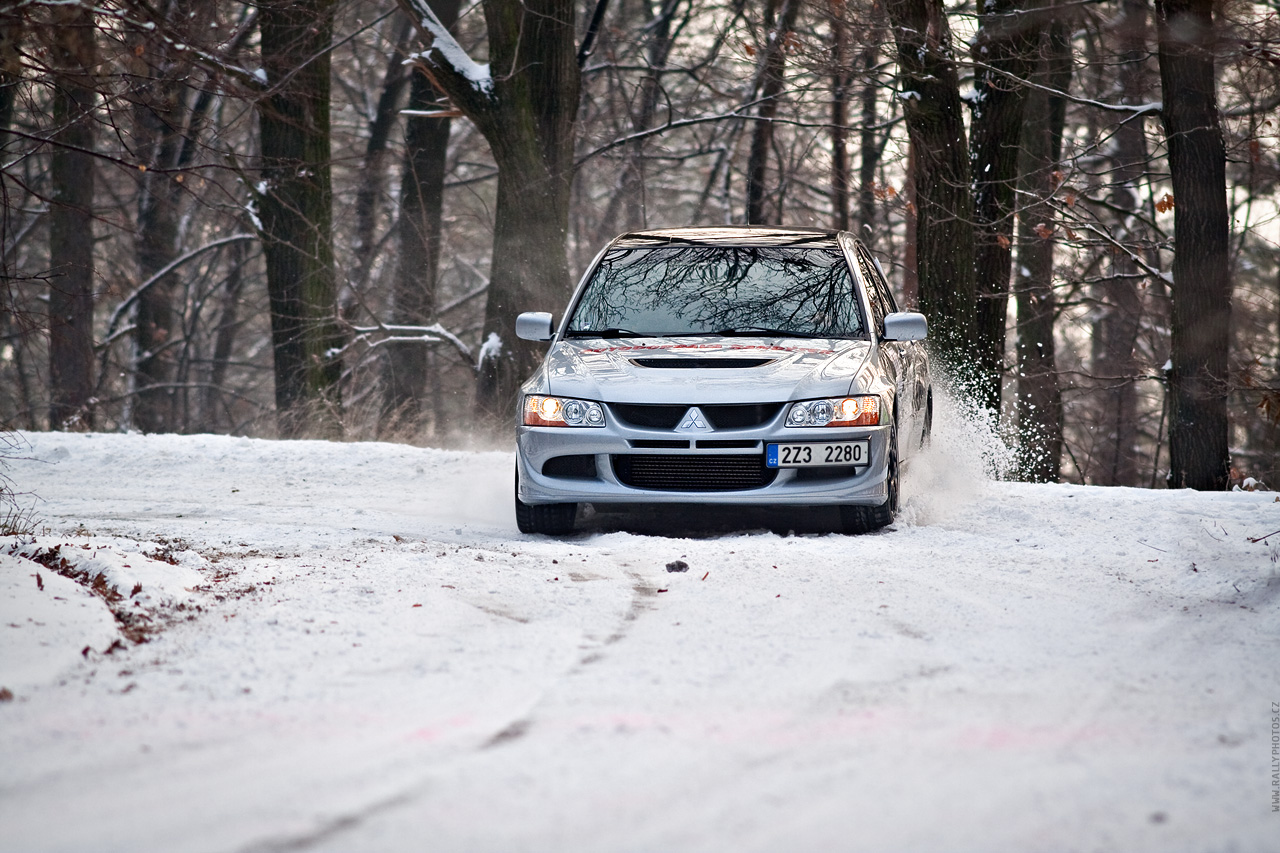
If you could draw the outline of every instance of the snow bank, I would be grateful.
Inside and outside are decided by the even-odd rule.
[[[28,560],[0,553],[0,687],[20,700],[34,687],[55,682],[77,666],[87,650],[102,652],[110,648],[120,637],[116,621],[102,599],[77,583]]]
[[[208,561],[193,551],[117,538],[36,536],[22,537],[9,536],[0,541],[0,638],[0,687],[20,697],[26,690],[55,682],[90,653],[107,654],[143,639],[149,631],[155,630],[165,610],[193,600],[193,591],[205,582],[200,570]]]
[[[75,539],[48,536],[20,537],[6,548],[7,554],[32,559],[56,559],[65,564],[67,572],[84,575],[90,581],[101,576],[106,587],[134,605],[148,610],[188,600],[192,591],[205,581],[198,569],[208,565],[205,559],[191,549],[146,545],[126,539],[110,537],[100,539],[96,537]]]

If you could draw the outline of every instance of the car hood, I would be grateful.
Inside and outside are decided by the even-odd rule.
[[[551,347],[540,374],[542,388],[529,391],[623,403],[658,403],[773,402],[857,393],[854,380],[869,354],[870,346],[867,341],[839,339],[731,338],[690,337],[686,338],[583,339],[557,342]]]

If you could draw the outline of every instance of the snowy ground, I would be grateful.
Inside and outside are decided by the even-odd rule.
[[[15,697],[0,704],[0,848],[6,851],[516,851],[1272,851],[1280,848],[1280,814],[1273,812],[1272,721],[1280,694],[1280,534],[1280,509],[1274,493],[1204,494],[985,482],[972,449],[944,441],[914,474],[902,519],[890,530],[864,537],[743,532],[674,538],[598,528],[565,542],[517,534],[510,505],[512,454],[435,451],[383,444],[289,443],[219,437],[30,434],[28,457],[7,469],[19,488],[38,492],[43,537],[0,542],[0,684]],[[119,591],[112,607],[149,642],[133,644],[102,598],[52,570],[57,565]]]

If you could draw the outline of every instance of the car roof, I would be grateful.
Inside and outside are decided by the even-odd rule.
[[[819,228],[780,226],[747,226],[721,225],[705,227],[688,227],[646,230],[623,234],[614,241],[614,247],[629,248],[668,245],[744,246],[801,246],[838,247],[839,231]]]

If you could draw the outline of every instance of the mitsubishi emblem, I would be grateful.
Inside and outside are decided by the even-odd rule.
[[[707,422],[703,414],[698,407],[694,406],[689,408],[684,417],[676,429],[677,432],[711,432],[713,429]]]

